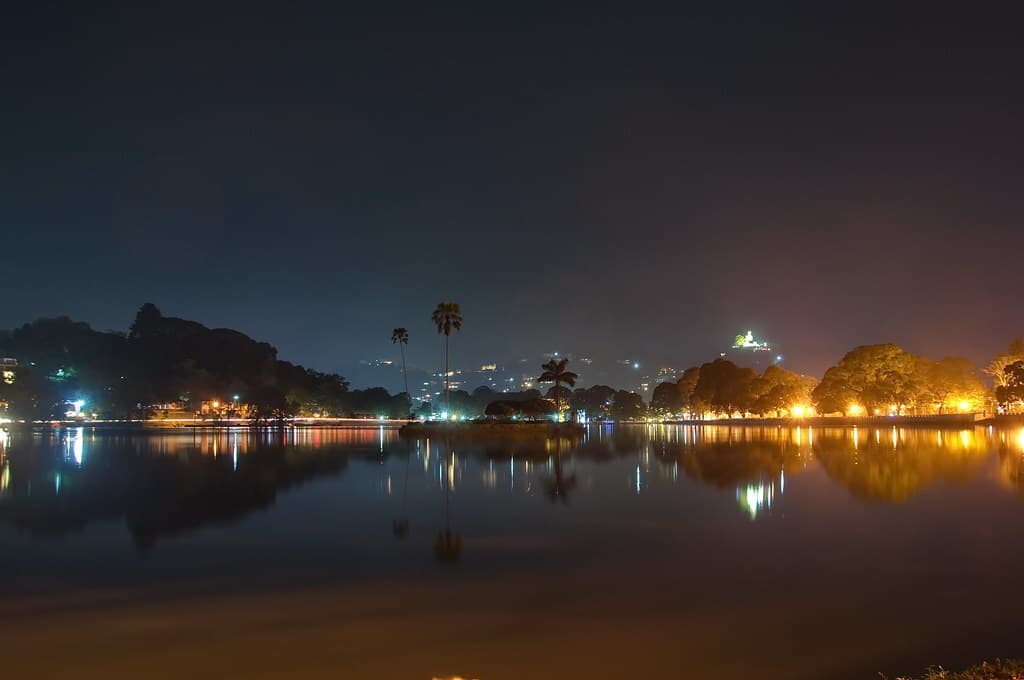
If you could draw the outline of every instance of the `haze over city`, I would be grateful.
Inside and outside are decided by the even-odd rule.
[[[559,350],[608,358],[643,355],[653,362],[684,366],[713,358],[735,333],[748,327],[786,347],[788,368],[818,375],[854,344],[892,341],[927,355],[959,354],[982,363],[1018,333],[1022,194],[1018,191],[1024,109],[1017,65],[1024,59],[1008,5],[939,7],[886,3],[756,3],[629,14],[612,7],[394,7],[288,6],[257,2],[232,9],[196,4],[49,5],[22,3],[5,14],[1,51],[5,75],[1,211],[7,281],[26,281],[4,295],[0,329],[41,316],[69,314],[98,328],[125,329],[140,301],[154,301],[167,313],[239,330],[276,344],[284,358],[333,371],[350,359],[391,356],[388,334],[395,324],[410,328],[409,364],[436,371],[441,352],[426,313],[438,299],[458,299],[467,319],[451,355],[460,367]]]

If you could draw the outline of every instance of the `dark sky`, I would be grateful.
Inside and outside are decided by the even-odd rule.
[[[390,330],[398,324],[410,328],[412,363],[431,368],[440,357],[429,313],[442,298],[461,302],[466,322],[452,349],[456,365],[552,350],[684,364],[707,360],[747,326],[783,345],[791,368],[818,373],[857,343],[896,341],[913,351],[938,356],[955,352],[982,362],[1023,332],[1021,260],[1024,243],[1024,47],[1013,3],[779,2],[675,4],[671,10],[645,10],[639,5],[364,3],[10,3],[0,15],[0,220],[3,242],[1,328],[64,313],[102,328],[126,328],[140,303],[153,300],[167,314],[235,328],[279,346],[283,357],[329,370],[350,359],[391,355]]]

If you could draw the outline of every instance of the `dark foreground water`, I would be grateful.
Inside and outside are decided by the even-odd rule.
[[[252,432],[106,434],[82,429],[48,435],[0,434],[0,666],[5,677],[243,677],[426,678],[451,675],[479,678],[869,678],[921,671],[928,664],[963,665],[988,657],[1024,656],[1024,431],[694,427],[592,428],[585,443],[471,444],[401,440],[395,431],[381,428]]]

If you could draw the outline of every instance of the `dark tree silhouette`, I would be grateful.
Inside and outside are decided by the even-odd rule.
[[[555,413],[556,419],[560,419],[560,409],[561,399],[560,388],[563,383],[570,387],[574,387],[579,375],[567,370],[568,358],[564,358],[558,361],[552,359],[542,365],[543,373],[538,377],[538,382],[554,382]]]
[[[392,340],[393,344],[399,344],[401,354],[404,385],[406,394],[408,395],[411,403],[412,396],[409,390],[404,347],[409,341],[409,335],[407,329],[401,327],[393,329]]]
[[[462,317],[459,304],[454,302],[442,301],[437,306],[432,315],[432,320],[436,326],[438,334],[443,334],[445,338],[445,364],[444,368],[445,378],[446,411],[450,408],[449,395],[449,340],[452,330],[461,331]]]

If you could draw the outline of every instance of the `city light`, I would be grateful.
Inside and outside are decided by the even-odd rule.
[[[850,404],[848,407],[848,413],[852,415],[859,415],[862,411],[862,407],[857,404]]]

